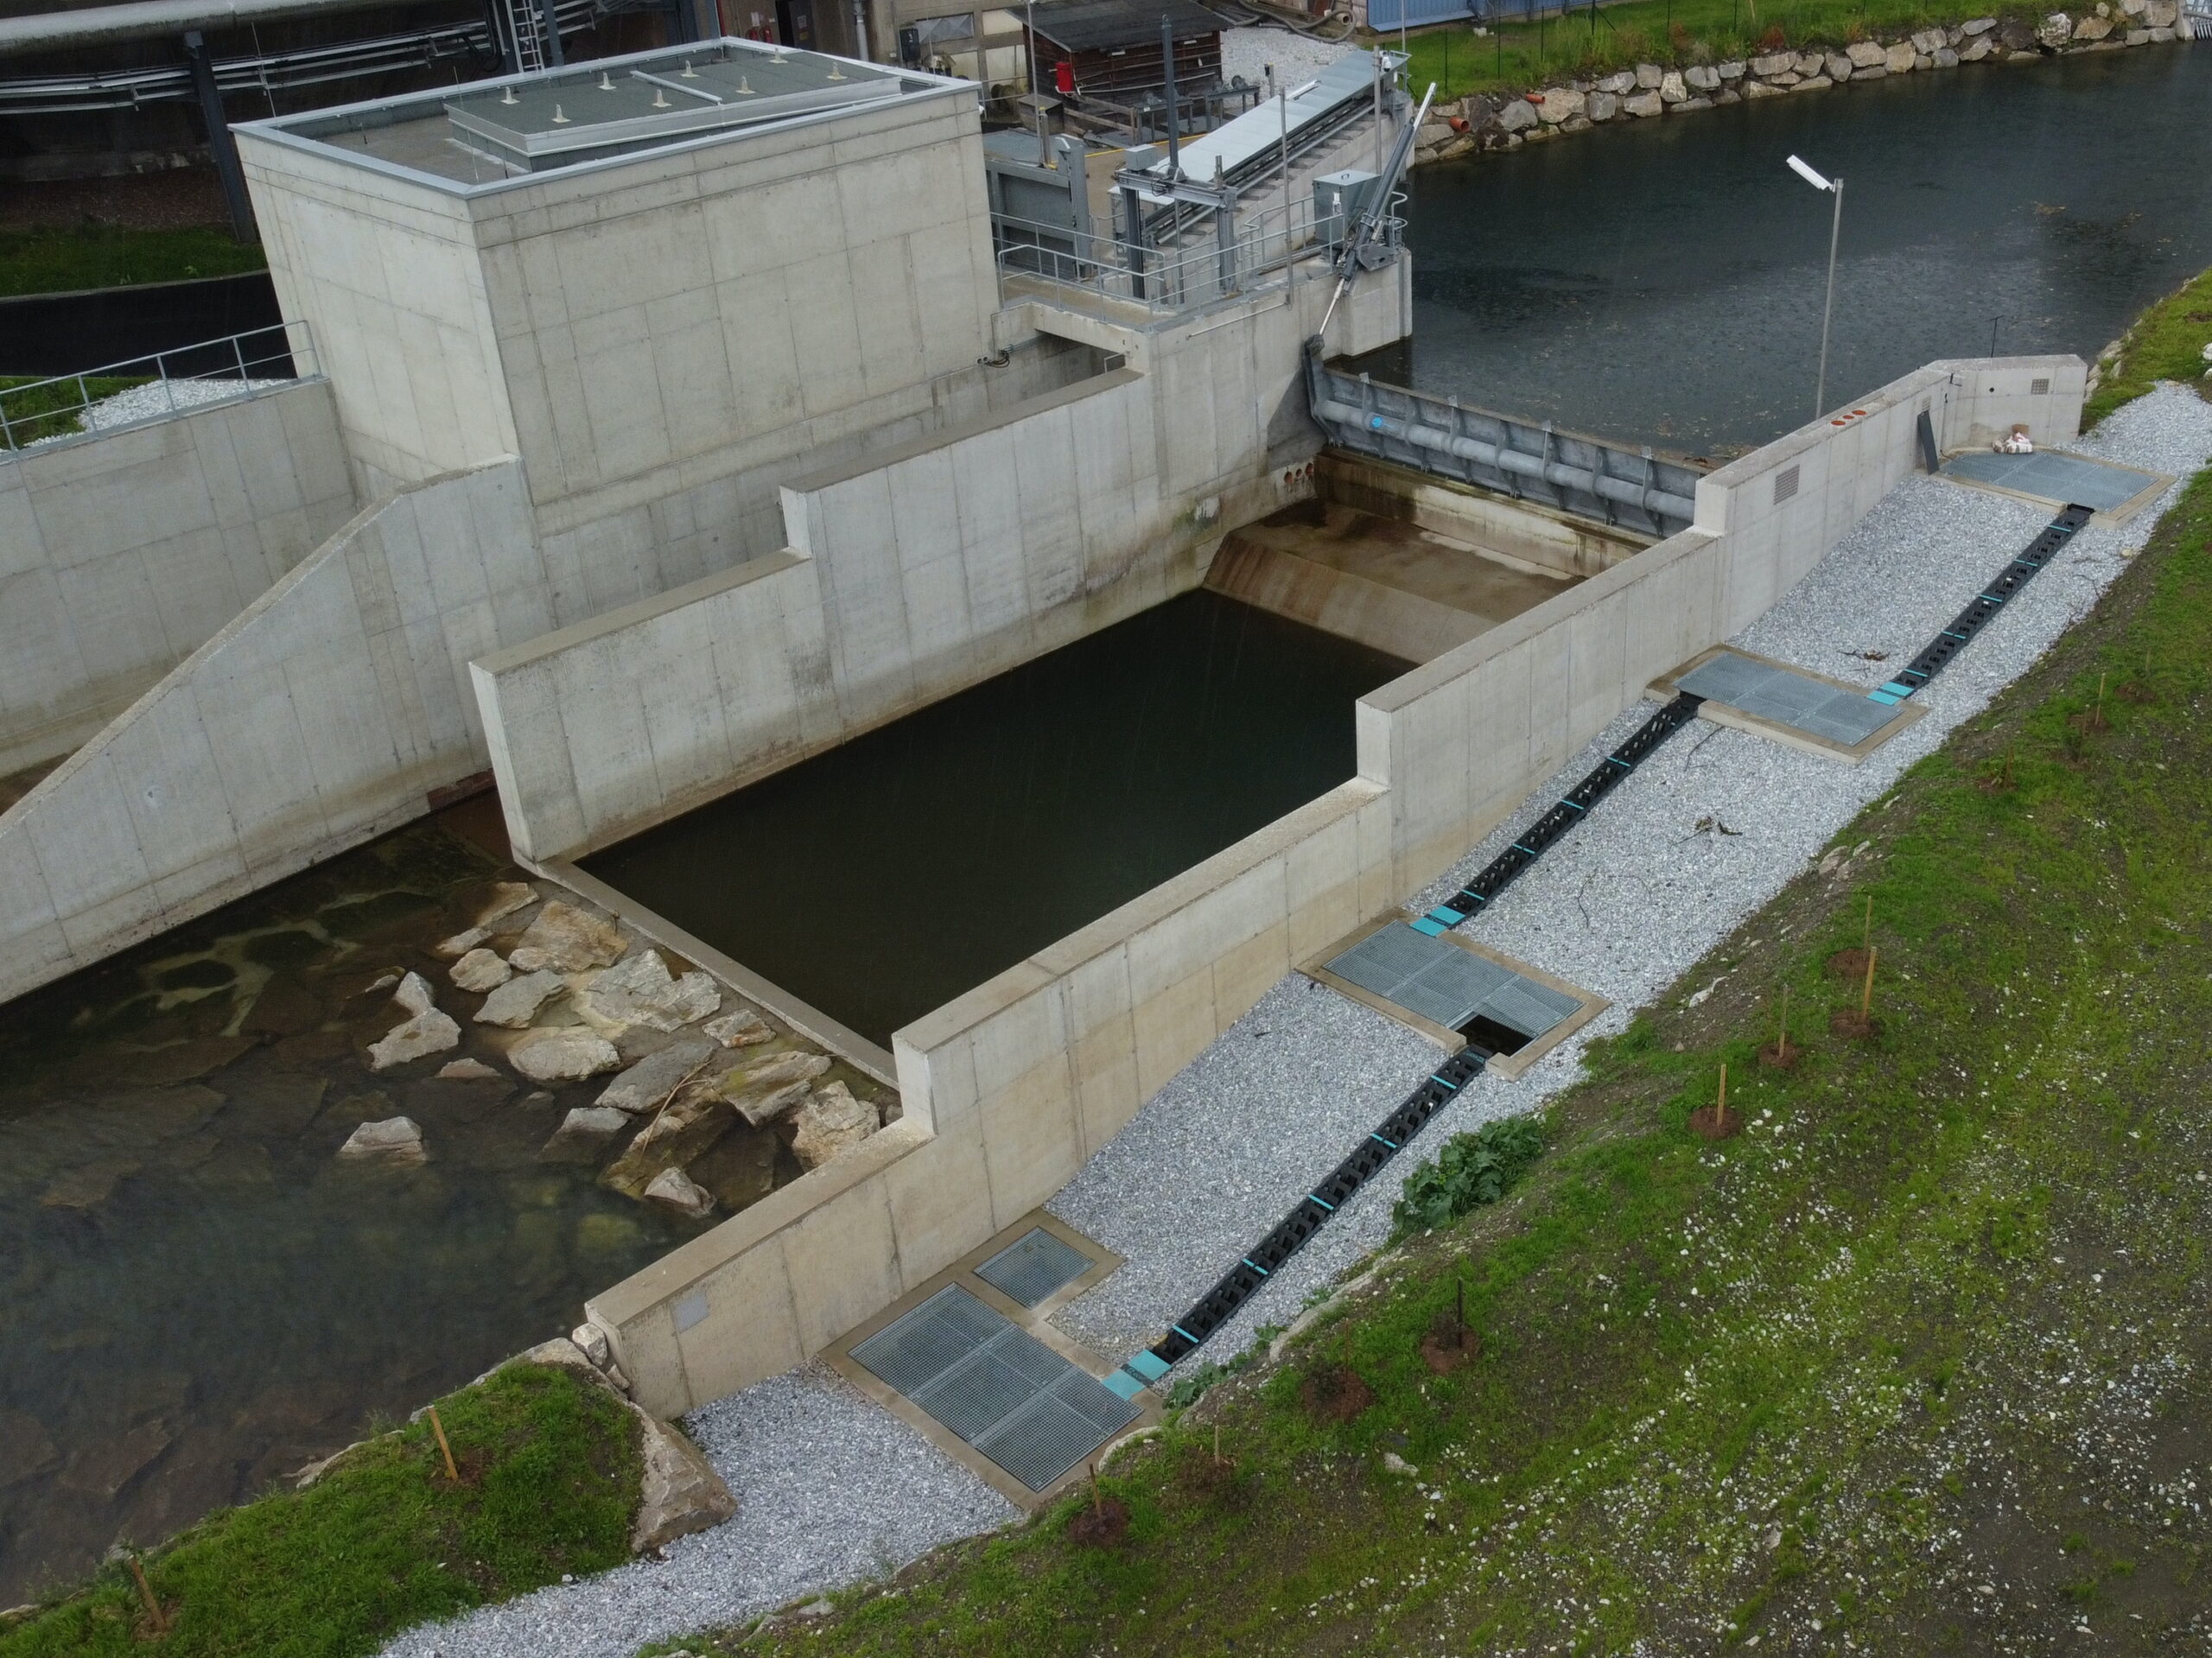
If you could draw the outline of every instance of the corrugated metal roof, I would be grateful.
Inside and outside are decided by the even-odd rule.
[[[1177,41],[1217,33],[1228,26],[1224,18],[1191,0],[1057,0],[1056,3],[1037,5],[1033,27],[1039,37],[1073,52],[1157,44],[1163,16],[1166,16]]]
[[[1287,99],[1268,100],[1209,132],[1181,143],[1180,159],[1183,177],[1203,183],[1213,179],[1217,158],[1224,175],[1234,177],[1240,165],[1281,145],[1286,129],[1294,139],[1305,127],[1324,118],[1349,100],[1371,97],[1376,72],[1374,54],[1356,50],[1338,60]],[[1169,161],[1165,155],[1145,170],[1166,179]]]

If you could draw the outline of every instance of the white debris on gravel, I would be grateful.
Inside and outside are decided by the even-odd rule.
[[[561,1584],[446,1623],[417,1626],[385,1648],[388,1658],[631,1658],[645,1643],[742,1622],[804,1596],[886,1576],[934,1547],[1002,1525],[1017,1516],[1012,1504],[909,1427],[819,1363],[766,1381],[693,1413],[683,1424],[737,1496],[738,1515],[718,1528],[669,1544],[664,1561],[645,1560],[572,1584]]]
[[[1231,82],[1240,74],[1250,86],[1265,87],[1265,70],[1272,65],[1279,89],[1294,90],[1354,48],[1351,41],[1328,41],[1313,39],[1286,28],[1250,27],[1226,29],[1222,35],[1222,76]]]
[[[2087,528],[1916,701],[1929,713],[1855,768],[1706,722],[1678,734],[1474,924],[1481,941],[1601,993],[1614,1007],[1514,1083],[1485,1077],[1433,1121],[1416,1146],[1343,1210],[1185,1366],[1229,1358],[1383,1242],[1402,1178],[1450,1134],[1536,1106],[1577,1078],[1583,1041],[1619,1029],[1799,872],[1859,810],[2032,663],[2093,603],[2173,499],[2173,492],[2126,526]],[[643,1642],[740,1621],[807,1594],[887,1573],[930,1548],[1014,1519],[1010,1504],[901,1422],[818,1364],[760,1383],[695,1413],[686,1422],[739,1498],[738,1517],[646,1561],[405,1635],[385,1650],[395,1658],[629,1658]],[[1395,1022],[1292,975],[1167,1084],[1048,1204],[1054,1213],[1125,1257],[1126,1265],[1053,1318],[1071,1335],[1110,1358],[1126,1357],[1187,1307],[1408,1093],[1440,1051]],[[2050,518],[2046,508],[1934,480],[1911,479],[1891,493],[1817,568],[1733,642],[1848,682],[1878,684],[1972,598],[1989,573]],[[2184,478],[2212,460],[2212,406],[2183,388],[2163,385],[2069,448]],[[1630,708],[1413,905],[1431,905],[1498,853],[1539,804],[1564,791],[1649,716],[1649,707]]]
[[[1916,701],[1929,712],[1856,768],[1705,721],[1680,733],[1469,927],[1484,943],[1599,993],[1614,1007],[1514,1082],[1486,1077],[1433,1120],[1416,1146],[1344,1208],[1182,1368],[1230,1358],[1264,1325],[1287,1325],[1311,1296],[1384,1241],[1402,1178],[1449,1134],[1535,1107],[1577,1078],[1585,1041],[1618,1030],[1820,854],[1837,830],[2031,664],[2090,607],[2172,501],[2171,492],[2123,527],[2088,527]],[[1167,1085],[1048,1206],[1127,1258],[1128,1265],[1054,1318],[1071,1334],[1117,1359],[1150,1340],[1221,1276],[1411,1089],[1440,1052],[1402,1026],[1292,975]],[[1775,658],[1871,687],[1885,681],[1974,597],[1993,570],[2050,519],[2052,509],[1923,477],[1902,483],[1817,567],[1732,642]],[[2212,405],[2181,387],[2164,386],[2120,411],[2072,450],[2185,478],[2212,457]],[[1503,850],[1541,803],[1566,791],[1655,711],[1647,704],[1625,712],[1410,906],[1433,905]]]

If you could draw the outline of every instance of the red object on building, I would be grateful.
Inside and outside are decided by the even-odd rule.
[[[1055,65],[1054,74],[1056,91],[1063,97],[1071,96],[1075,91],[1075,81],[1073,64],[1067,60],[1060,60]]]

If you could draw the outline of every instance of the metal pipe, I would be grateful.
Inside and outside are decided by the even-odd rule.
[[[0,56],[17,55],[144,38],[170,38],[186,31],[219,32],[283,19],[429,3],[433,0],[128,0],[127,3],[0,19]]]
[[[255,221],[237,150],[202,35],[196,29],[184,33],[183,43],[213,159],[237,241],[245,245],[257,240]]]
[[[1171,183],[1183,177],[1179,160],[1179,115],[1172,27],[1168,17],[1163,13],[1160,24],[1164,65],[1169,156],[1168,179]]]
[[[1840,176],[1831,182],[1834,200],[1820,359],[1816,391],[1815,419],[1825,412],[1825,378],[1828,353],[1830,321],[1832,315],[1844,181]]]

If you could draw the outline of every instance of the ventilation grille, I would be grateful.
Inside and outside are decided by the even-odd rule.
[[[1775,475],[1772,504],[1778,505],[1793,498],[1797,493],[1800,482],[1800,467],[1793,464]]]
[[[1137,1408],[957,1285],[947,1287],[851,1350],[851,1358],[1033,1491],[1045,1490],[1140,1414]],[[993,1261],[1002,1261],[1029,1241],[1027,1237]]]
[[[1025,1308],[1033,1308],[1096,1264],[1093,1260],[1041,1228],[1035,1228],[976,1268],[974,1275]]]
[[[1369,936],[1325,964],[1329,972],[1433,1024],[1456,1032],[1478,1017],[1488,1018],[1531,1039],[1541,1037],[1580,1010],[1581,1001],[1465,950],[1395,923]]]
[[[2049,394],[2051,383],[2048,377],[2033,378],[2031,384],[2031,396],[2040,397]]]

